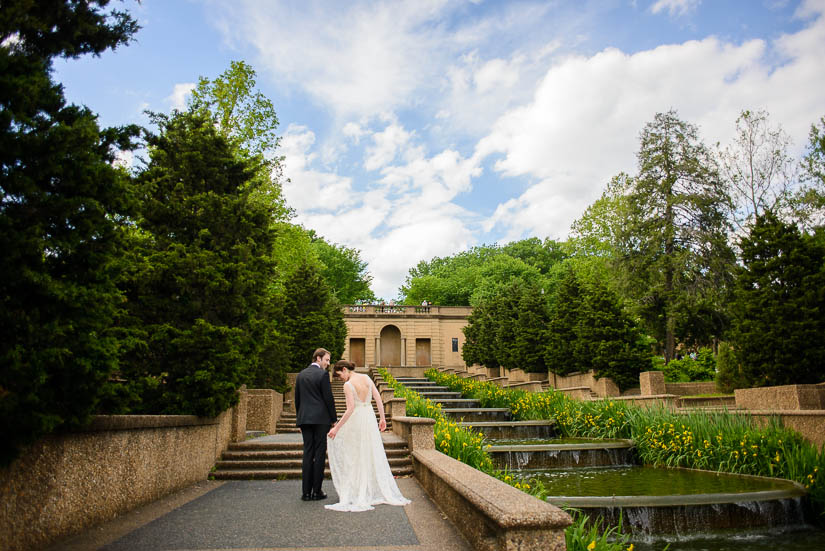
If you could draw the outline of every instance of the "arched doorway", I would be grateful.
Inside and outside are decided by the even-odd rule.
[[[399,329],[393,325],[387,325],[380,331],[380,365],[385,366],[401,366],[401,334]]]

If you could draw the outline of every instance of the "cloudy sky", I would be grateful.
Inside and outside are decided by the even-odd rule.
[[[286,176],[285,195],[297,212],[296,221],[335,242],[360,249],[373,277],[377,296],[393,299],[409,268],[422,259],[453,254],[478,244],[509,241],[531,236],[565,239],[571,224],[602,191],[606,182],[619,171],[635,172],[639,132],[659,112],[676,109],[681,118],[695,124],[708,145],[730,141],[737,116],[742,109],[765,109],[792,138],[795,155],[804,151],[809,127],[825,114],[825,0],[568,0],[544,1],[428,0],[390,2],[235,0],[126,0],[123,4],[142,25],[134,44],[103,56],[57,63],[55,72],[70,100],[99,112],[101,125],[148,124],[143,110],[166,111],[181,105],[199,75],[213,78],[227,69],[231,60],[244,60],[258,72],[258,88],[274,102],[279,117]]]

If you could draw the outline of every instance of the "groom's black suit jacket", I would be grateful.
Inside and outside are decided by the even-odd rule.
[[[296,425],[332,425],[338,420],[328,372],[316,365],[310,365],[299,373],[296,379],[295,390]]]

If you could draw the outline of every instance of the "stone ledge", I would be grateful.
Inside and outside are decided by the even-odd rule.
[[[565,549],[564,529],[573,522],[568,515],[553,505],[537,499],[486,474],[432,449],[413,451],[415,476],[429,495],[469,541],[474,548],[481,551],[496,551],[502,549],[517,549],[525,551],[561,551]]]
[[[89,432],[164,428],[201,426],[218,424],[217,418],[204,418],[192,415],[95,415],[88,426],[73,432]]]

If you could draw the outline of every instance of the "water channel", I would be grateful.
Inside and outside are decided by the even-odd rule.
[[[633,452],[633,442],[624,440],[554,438],[551,422],[517,422],[509,420],[509,412],[478,407],[460,395],[421,379],[401,381],[434,401],[444,400],[442,411],[485,435],[489,453],[497,467],[508,469],[512,475],[527,480],[540,480],[549,491],[548,501],[556,505],[579,509],[594,518],[601,515],[611,526],[622,522],[624,532],[632,532],[632,541],[637,551],[657,551],[669,544],[669,550],[702,551],[798,551],[825,548],[825,532],[810,525],[811,512],[803,488],[792,481],[685,469],[654,468],[638,465]]]

